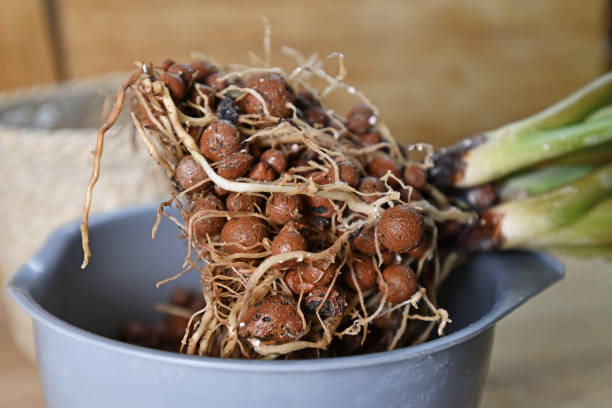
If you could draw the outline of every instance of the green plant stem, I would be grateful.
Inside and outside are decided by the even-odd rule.
[[[529,241],[530,246],[549,248],[555,247],[578,246],[612,246],[612,198],[608,198],[595,206],[585,215],[575,222]]]
[[[612,141],[612,118],[576,124],[550,130],[526,130],[521,133],[506,137],[489,139],[483,143],[466,152],[463,157],[464,168],[462,177],[456,180],[456,187],[471,187],[495,180],[514,172],[546,160],[564,155],[568,153]]]
[[[529,242],[539,239],[552,231],[575,222],[599,202],[612,194],[612,163],[595,170],[582,177],[549,192],[522,200],[518,200],[502,204],[492,208],[488,212],[488,217],[497,220],[496,233],[503,248],[523,246]]]
[[[524,198],[540,194],[553,189],[570,182],[586,174],[597,166],[585,164],[587,165],[554,166],[539,168],[527,171],[511,176],[498,184],[496,187],[499,200],[505,201]]]

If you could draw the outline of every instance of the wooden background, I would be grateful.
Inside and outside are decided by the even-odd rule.
[[[166,57],[187,58],[191,51],[202,51],[224,62],[247,62],[247,51],[261,52],[263,28],[259,17],[266,16],[272,25],[275,63],[287,64],[278,51],[281,45],[289,45],[305,53],[317,52],[323,57],[334,51],[344,52],[349,72],[348,81],[365,90],[379,107],[397,137],[405,141],[429,141],[441,145],[462,136],[484,130],[533,112],[553,102],[601,73],[605,66],[606,2],[602,0],[462,0],[391,0],[383,1],[343,0],[311,0],[306,2],[256,1],[171,1],[1,0],[0,5],[0,91],[63,78],[80,78],[116,70],[129,70],[136,59],[160,62]],[[58,35],[50,37],[45,4],[55,4]],[[51,44],[59,44],[58,52],[51,51]]]
[[[263,28],[259,18],[266,15],[273,28],[274,61],[286,66],[288,62],[278,51],[281,45],[289,45],[306,53],[317,52],[323,57],[334,51],[344,52],[349,73],[348,81],[366,91],[381,110],[397,138],[406,141],[427,141],[442,145],[463,136],[490,128],[541,109],[602,73],[607,65],[606,43],[608,11],[604,0],[393,0],[384,1],[314,0],[298,2],[245,1],[79,0],[0,0],[0,92],[63,79],[83,78],[117,70],[128,71],[135,59],[159,62],[166,57],[187,58],[191,51],[202,51],[223,62],[248,62],[247,51],[261,52]],[[568,260],[568,278],[505,319],[499,326],[483,407],[607,407],[612,399],[612,325],[610,321],[612,276],[610,263]],[[6,322],[0,309],[0,406],[41,407],[42,401],[35,367],[18,354],[6,335]]]

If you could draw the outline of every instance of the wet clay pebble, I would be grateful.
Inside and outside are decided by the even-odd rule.
[[[185,98],[186,94],[186,86],[184,81],[179,75],[167,72],[160,75],[159,80],[163,82],[167,87],[172,98],[176,102],[180,102]]]
[[[346,183],[352,187],[356,187],[360,180],[360,176],[359,171],[355,165],[351,162],[347,160],[342,160],[337,163],[340,179],[342,181]]]
[[[381,192],[385,192],[386,188],[383,182],[374,177],[368,176],[360,179],[357,190],[362,193],[371,195],[362,195],[360,196],[363,201],[370,204],[374,202],[382,196],[373,193]]]
[[[324,110],[319,106],[309,106],[304,112],[304,119],[312,126],[316,128],[322,128],[328,126],[329,122],[329,117],[326,115]]]
[[[297,269],[291,269],[286,273],[284,278],[285,282],[289,288],[294,294],[298,295],[301,293],[306,294],[310,292],[316,285],[313,283],[305,282],[304,279],[300,280],[300,274]]]
[[[260,158],[261,161],[267,163],[277,174],[281,174],[286,170],[287,166],[287,159],[284,153],[279,150],[274,149],[271,149],[264,151]]]
[[[266,298],[249,307],[246,311],[244,317],[239,325],[239,335],[246,338],[251,337],[261,340],[265,344],[283,344],[294,340],[299,337],[303,329],[302,322],[297,310],[297,302],[291,297],[280,295],[274,295]]]
[[[382,295],[388,290],[387,299],[393,303],[399,303],[409,299],[417,290],[417,280],[415,275],[411,268],[403,265],[391,265],[383,270],[383,278],[386,285],[379,281],[379,289]]]
[[[121,327],[119,336],[121,340],[130,343],[135,344],[139,344],[149,333],[149,329],[142,323],[138,321],[128,321]]]
[[[286,104],[294,102],[294,91],[281,75],[274,73],[253,74],[246,82],[245,87],[253,89],[261,95],[267,107],[269,115],[282,118],[291,117],[292,111]],[[259,114],[263,115],[264,111],[261,102],[254,96],[248,93],[242,100],[242,107],[245,112],[251,114]]]
[[[227,87],[227,82],[223,80],[219,79],[222,77],[217,73],[213,73],[209,75],[208,75],[206,79],[206,84],[211,87],[217,91],[221,91]]]
[[[391,158],[387,156],[383,156],[375,159],[368,165],[368,171],[370,175],[376,178],[380,178],[386,175],[389,170],[395,177],[400,177],[400,169]],[[390,178],[387,180],[388,184],[393,187],[397,185],[397,180]]]
[[[313,196],[305,196],[305,209],[311,214],[315,216],[329,219],[333,217],[335,210],[331,200],[324,198]]]
[[[229,245],[224,248],[230,253],[249,252],[260,252],[264,249],[262,245],[254,245],[259,244],[270,235],[264,222],[260,219],[256,217],[239,217],[228,220],[225,224],[221,232],[221,238],[224,243],[230,243],[236,245]]]
[[[176,166],[175,172],[175,176],[178,183],[184,191],[201,182],[207,177],[205,172],[192,156],[188,155],[183,157]]]
[[[401,188],[400,191],[400,199],[405,202],[409,202],[422,200],[423,199],[423,195],[417,190],[413,188],[411,189],[407,189]]]
[[[256,209],[255,204],[258,204],[261,198],[245,193],[231,192],[227,197],[225,203],[228,211],[237,212],[254,212]]]
[[[320,106],[320,102],[314,94],[310,91],[303,89],[298,92],[295,101],[295,105],[300,109],[304,110],[311,106]]]
[[[204,84],[196,83],[191,89],[189,93],[189,100],[197,105],[204,106],[204,99],[201,95],[205,95],[208,99],[209,106],[212,106],[215,102],[215,97],[214,90],[210,87]]]
[[[294,221],[289,221],[274,238],[272,241],[271,248],[272,255],[295,251],[306,251],[308,248],[307,242],[303,236],[298,230],[298,228]]]
[[[373,227],[362,229],[355,239],[353,240],[351,244],[353,248],[366,255],[376,255],[375,236],[375,228]]]
[[[280,193],[273,193],[268,200],[266,204],[266,214],[270,219],[273,222],[277,224],[284,224],[291,220],[296,220],[300,218],[300,212],[302,208],[302,197],[298,195],[288,195]]]
[[[213,193],[209,193],[204,197],[192,202],[193,209],[191,212],[191,217],[197,217],[194,227],[196,235],[200,238],[205,239],[207,235],[211,237],[221,232],[226,220],[225,216],[221,216],[201,218],[206,216],[207,210],[217,210],[222,211],[226,209],[220,198]],[[202,213],[197,215],[195,214],[201,212]]]
[[[214,191],[218,196],[223,197],[229,194],[230,192],[217,185],[214,186]]]
[[[190,84],[193,78],[193,71],[191,67],[185,64],[176,63],[167,68],[167,72],[175,74],[180,76],[183,80],[186,86]]]
[[[370,131],[361,136],[362,145],[367,146],[376,144],[381,143],[382,139],[382,138],[381,134],[377,131]]]
[[[377,271],[370,257],[364,255],[356,254],[352,260],[353,272],[352,274],[349,267],[343,273],[344,278],[346,285],[351,289],[356,291],[358,286],[362,291],[374,288],[376,286],[377,278]],[[352,278],[354,273],[355,279]]]
[[[344,293],[339,288],[333,287],[326,298],[326,295],[329,289],[327,286],[316,286],[304,299],[304,309],[308,312],[312,314],[318,313],[324,319],[340,315],[343,313],[347,305],[346,299]]]
[[[415,259],[421,259],[429,249],[431,245],[431,240],[429,236],[425,235],[419,244],[414,248],[408,252],[409,256]]]
[[[347,127],[353,132],[357,134],[363,134],[367,132],[371,127],[375,126],[377,122],[377,118],[372,109],[364,104],[357,104],[350,109],[346,116]]]
[[[423,217],[408,205],[402,205],[385,210],[382,215],[378,225],[378,240],[388,249],[396,253],[405,253],[416,247],[422,239],[424,234],[424,222]]]
[[[215,162],[220,160],[237,151],[241,148],[242,137],[234,125],[228,121],[220,120],[208,126],[203,133],[200,142],[200,148],[202,153],[206,158]]]
[[[194,77],[194,81],[204,83],[209,75],[216,72],[216,69],[213,64],[208,61],[204,60],[198,60],[200,61],[195,61],[190,64]]]
[[[420,190],[424,188],[427,182],[426,177],[426,173],[424,169],[415,164],[411,164],[406,166],[403,170],[402,174],[405,182],[416,189]]]
[[[165,71],[171,66],[176,63],[175,62],[173,59],[169,58],[168,58],[164,60],[161,65],[161,68]]]
[[[276,180],[277,176],[274,170],[267,163],[260,161],[253,168],[249,174],[249,178],[260,181],[271,181]]]
[[[446,220],[438,225],[438,235],[441,240],[446,240],[454,237],[460,233],[463,229],[464,225],[459,222],[455,220]]]
[[[336,265],[333,263],[325,267],[325,263],[322,261],[317,261],[310,263],[302,263],[298,266],[297,270],[301,275],[303,281],[319,285],[328,285],[332,280],[334,276],[336,268]]]
[[[384,330],[396,330],[401,325],[402,317],[402,310],[396,310],[389,313],[390,305],[386,305],[383,309],[381,314],[372,321],[374,327]]]
[[[167,335],[170,341],[177,344],[180,343],[185,334],[189,319],[182,316],[170,315],[166,317],[166,327]]]
[[[177,288],[172,291],[170,295],[170,304],[181,307],[188,307],[193,300],[193,296],[191,292],[185,289],[181,288]]]
[[[242,176],[249,170],[254,160],[254,158],[250,154],[243,152],[236,152],[221,161],[217,169],[217,173],[222,177],[232,180]]]
[[[469,205],[473,207],[475,210],[480,211],[484,210],[491,206],[496,200],[496,194],[494,189],[492,185],[488,184],[472,188],[464,192],[464,196]]]

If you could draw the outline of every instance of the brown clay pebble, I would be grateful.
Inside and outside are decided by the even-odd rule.
[[[332,218],[335,212],[335,210],[331,200],[324,198],[313,196],[305,196],[305,200],[306,208],[310,214],[320,217],[325,218]]]
[[[375,177],[368,176],[363,178],[359,182],[357,190],[362,193],[369,194],[371,195],[362,195],[360,196],[363,201],[370,204],[374,202],[381,196],[373,193],[381,192],[385,192],[386,190],[384,183]]]
[[[208,75],[206,79],[206,84],[219,92],[227,87],[227,85],[226,81],[219,79],[222,77],[217,73],[213,73],[209,75]]]
[[[334,263],[331,264],[325,268],[325,264],[321,261],[316,261],[312,263],[303,263],[298,266],[298,271],[301,275],[303,281],[319,285],[325,285],[329,284],[332,280],[335,274],[336,266]]]
[[[366,146],[377,144],[381,142],[382,138],[381,134],[377,131],[371,131],[369,132],[364,134],[361,138],[362,144]]]
[[[294,221],[289,221],[274,238],[272,241],[271,248],[272,255],[295,251],[306,251],[308,247],[306,240],[299,231]]]
[[[426,173],[422,168],[415,164],[411,164],[406,166],[403,171],[403,178],[406,183],[410,185],[416,189],[420,190],[424,188],[426,184]]]
[[[186,86],[184,81],[179,75],[167,72],[164,72],[159,78],[167,87],[172,98],[176,102],[180,102],[185,98],[186,94]]]
[[[277,174],[281,174],[286,170],[287,166],[287,159],[284,153],[279,150],[273,149],[266,150],[261,156],[260,160],[268,164]]]
[[[218,196],[223,197],[229,194],[230,192],[217,185],[214,186],[214,191]]]
[[[357,250],[363,254],[372,256],[376,254],[375,238],[375,230],[373,226],[369,228],[364,228],[357,236],[352,242],[352,247]]]
[[[241,148],[242,138],[239,132],[234,125],[227,121],[221,120],[213,123],[206,128],[200,140],[200,148],[202,153],[206,158],[215,162],[220,160],[237,151]]]
[[[447,220],[439,224],[438,223],[439,239],[444,240],[449,239],[454,237],[460,233],[464,226],[464,225],[459,222],[455,220]]]
[[[407,253],[409,256],[415,259],[421,259],[425,254],[427,252],[431,245],[431,240],[426,234],[424,237],[418,245]]]
[[[301,293],[306,294],[310,292],[315,287],[314,283],[305,282],[304,279],[300,280],[300,272],[296,269],[291,269],[286,273],[284,278],[285,282],[289,288],[294,294],[298,295]]]
[[[252,88],[260,94],[265,102],[270,115],[283,118],[291,116],[292,111],[286,104],[294,102],[294,91],[281,75],[274,73],[263,73],[261,74],[255,74],[249,77],[245,85],[246,88]],[[251,114],[264,114],[263,107],[259,100],[251,94],[247,94],[242,101],[242,106],[244,111]]]
[[[203,106],[204,104],[204,99],[200,94],[207,96],[208,100],[209,106],[213,105],[215,101],[215,95],[214,90],[210,87],[204,84],[196,83],[191,89],[189,96],[189,100],[194,103]]]
[[[295,195],[288,195],[280,193],[273,193],[266,203],[266,214],[270,219],[273,222],[277,224],[284,224],[291,220],[297,220],[300,216],[300,211],[302,208],[302,200],[301,196]]]
[[[260,181],[271,181],[276,180],[277,176],[274,170],[266,163],[259,161],[253,168],[249,174],[249,178]]]
[[[167,72],[175,74],[180,76],[183,80],[187,87],[191,82],[193,77],[192,74],[193,72],[191,67],[185,64],[175,63],[170,66],[167,70]]]
[[[168,337],[170,341],[176,344],[180,343],[185,334],[189,319],[181,316],[169,315],[166,319],[166,328]]]
[[[232,192],[227,196],[226,201],[226,207],[228,211],[237,212],[243,211],[244,212],[254,212],[256,208],[255,209],[255,204],[259,202],[259,197],[254,196],[246,193],[242,193]]]
[[[337,163],[338,168],[340,177],[340,180],[344,182],[353,187],[357,186],[360,180],[359,170],[357,168],[353,163],[347,160],[342,160]]]
[[[213,217],[201,218],[195,221],[195,232],[198,237],[205,239],[207,235],[211,237],[219,233],[222,229],[226,220],[225,216]],[[206,214],[206,210],[217,210],[222,211],[226,209],[220,198],[213,193],[209,193],[204,197],[192,202],[193,209],[191,213],[193,217],[197,212],[204,211],[202,215]]]
[[[383,278],[386,285],[379,281],[379,289],[382,295],[386,292],[386,286],[388,289],[387,299],[393,303],[399,303],[409,299],[417,290],[417,280],[415,275],[411,268],[403,265],[391,265],[383,270]]]
[[[495,202],[496,198],[496,194],[494,189],[492,185],[488,184],[476,187],[467,190],[464,194],[466,200],[475,210],[480,211],[484,210],[491,206]]]
[[[191,292],[185,289],[181,288],[177,288],[172,291],[170,295],[170,304],[181,307],[188,307],[192,300],[193,296]]]
[[[327,172],[319,171],[315,171],[309,174],[308,177],[310,179],[317,184],[322,185],[324,185],[329,184],[333,182],[333,173],[331,169]]]
[[[225,224],[221,232],[221,238],[224,243],[235,244],[226,246],[226,250],[231,253],[246,252],[260,252],[264,249],[262,245],[255,245],[260,243],[269,236],[268,230],[264,222],[260,219],[256,217],[239,217],[228,220]]]
[[[387,250],[383,250],[381,254],[383,259],[383,266],[387,266],[393,263],[393,262],[395,258],[395,254],[392,252]]]
[[[243,152],[237,152],[232,154],[226,158],[222,160],[217,169],[217,173],[224,178],[232,180],[242,176],[247,172],[253,163],[254,159],[250,154]]]
[[[385,176],[389,170],[395,176],[399,178],[400,176],[400,170],[393,160],[389,156],[384,156],[375,159],[369,164],[368,169],[369,174],[374,177],[379,178]],[[397,183],[396,179],[388,178],[388,184],[392,186],[396,185]]]
[[[343,313],[347,305],[346,299],[344,293],[338,288],[334,287],[329,291],[329,295],[327,295],[329,288],[326,286],[316,286],[304,299],[304,307],[306,311],[312,314],[318,313],[324,319],[340,315]]]
[[[411,189],[407,189],[401,188],[400,191],[400,199],[405,202],[409,202],[422,200],[423,199],[423,195],[417,190],[413,188]]]
[[[364,134],[372,127],[377,124],[377,118],[372,109],[364,104],[357,104],[350,109],[346,116],[347,127],[353,132],[357,134]]]
[[[356,291],[358,286],[362,291],[376,287],[377,275],[376,269],[371,259],[371,257],[357,254],[354,257],[352,262],[355,279],[353,279],[353,274],[348,267],[343,273],[345,282],[348,287]]]
[[[204,180],[207,177],[205,172],[192,156],[188,155],[183,157],[176,166],[175,172],[175,176],[181,188],[184,190],[188,189]]]
[[[129,343],[138,344],[146,337],[149,331],[146,326],[142,323],[138,321],[128,321],[121,327],[120,332],[120,336],[121,340]]]
[[[416,247],[422,240],[424,233],[424,221],[422,215],[418,214],[413,208],[407,205],[402,205],[390,208],[384,211],[378,225],[378,240],[388,249],[396,253],[405,253]]]
[[[175,61],[169,57],[162,62],[161,67],[164,71],[168,69],[171,65],[175,64]]]
[[[280,295],[275,295],[263,299],[247,309],[243,318],[239,325],[239,335],[246,338],[251,337],[258,339],[265,344],[283,344],[294,340],[299,337],[303,329],[302,322],[297,310],[297,303],[292,297]]]
[[[193,71],[195,81],[198,82],[204,83],[209,75],[216,72],[216,69],[213,64],[208,61],[204,60],[195,61],[190,64],[191,68]]]
[[[321,128],[326,127],[329,123],[329,119],[324,110],[319,106],[314,105],[307,108],[304,113],[304,117],[308,123],[312,126],[316,128]]]

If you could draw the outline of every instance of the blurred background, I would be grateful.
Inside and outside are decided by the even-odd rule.
[[[272,28],[273,62],[290,68],[292,62],[279,51],[286,44],[306,54],[317,52],[322,58],[335,51],[344,53],[349,74],[346,81],[363,90],[378,107],[396,137],[404,142],[427,141],[438,146],[528,115],[552,103],[606,71],[609,65],[608,39],[610,7],[607,0],[467,0],[311,1],[305,2],[255,1],[153,1],[1,0],[0,9],[0,137],[0,204],[10,216],[0,226],[4,233],[0,242],[0,267],[6,279],[30,255],[56,225],[79,216],[83,193],[89,177],[92,147],[104,100],[116,87],[118,76],[108,73],[129,71],[135,59],[159,63],[167,57],[186,61],[192,51],[200,51],[222,62],[248,62],[249,50],[262,55],[263,15],[268,19]],[[483,406],[604,407],[612,400],[612,325],[610,320],[612,265],[600,260],[585,262],[564,257],[569,269],[566,280],[500,323]],[[118,138],[107,147],[116,153],[106,160],[95,209],[104,210],[158,197],[165,191],[161,183],[142,183],[159,177],[141,148],[136,154]],[[0,406],[43,406],[35,366],[11,343],[6,328],[10,321],[24,354],[30,353],[28,322],[18,317],[10,304],[0,311]]]

